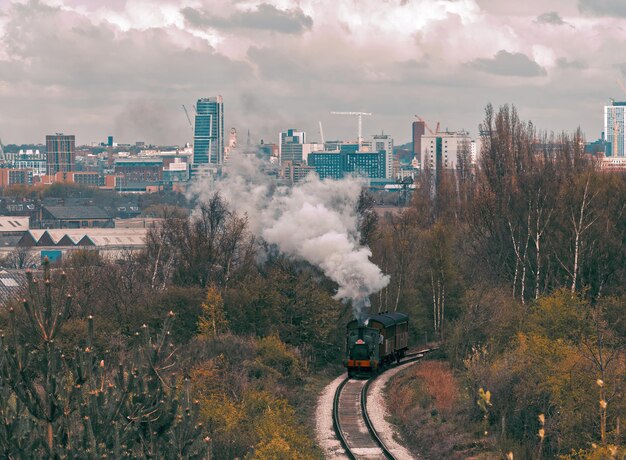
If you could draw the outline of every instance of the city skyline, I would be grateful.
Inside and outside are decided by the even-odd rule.
[[[364,137],[385,131],[399,145],[411,141],[411,125],[415,113],[443,129],[468,130],[475,137],[486,104],[514,103],[523,119],[532,120],[540,129],[573,131],[580,124],[589,141],[598,138],[603,128],[603,108],[610,99],[626,100],[622,82],[626,80],[626,51],[620,46],[626,21],[626,5],[618,0],[566,0],[514,2],[489,0],[427,1],[410,0],[325,2],[274,0],[225,3],[211,0],[174,0],[170,1],[114,0],[101,7],[85,0],[0,1],[0,138],[5,143],[43,142],[47,134],[61,131],[76,134],[77,145],[103,141],[110,135],[123,142],[145,141],[156,144],[183,144],[193,137],[181,105],[192,106],[197,99],[219,94],[224,96],[225,128],[249,129],[254,139],[275,142],[276,134],[289,128],[305,131],[310,139],[319,140],[318,123],[322,121],[326,139],[356,139],[356,120],[329,114],[333,111],[366,111],[374,114],[363,121]]]

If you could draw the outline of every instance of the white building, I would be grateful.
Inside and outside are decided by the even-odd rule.
[[[459,158],[466,158],[471,162],[471,139],[468,132],[463,131],[457,132],[439,132],[435,134],[426,134],[422,136],[422,152],[420,160],[422,169],[429,168],[434,171],[438,169],[456,169]]]
[[[626,157],[604,157],[601,161],[600,166],[602,170],[609,171],[626,171]]]
[[[478,163],[481,155],[482,147],[482,139],[480,138],[476,140],[471,140],[470,145],[470,161],[471,165],[476,166]]]
[[[612,105],[604,107],[604,127],[605,139],[609,146],[607,152],[607,156],[616,157],[625,157],[626,125],[626,102],[618,102],[612,101]]]
[[[394,146],[393,139],[391,136],[384,134],[374,135],[372,138],[372,150],[375,152],[385,151],[385,178],[389,179],[394,178],[394,167],[393,148]]]

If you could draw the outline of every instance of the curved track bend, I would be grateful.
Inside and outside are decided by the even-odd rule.
[[[375,379],[375,377],[368,380],[362,380],[346,378],[338,387],[334,396],[333,409],[333,425],[336,435],[345,451],[348,458],[355,460],[365,460],[382,459],[395,460],[395,458],[382,441],[372,424],[367,413],[367,393],[370,385]],[[408,355],[400,364],[405,364],[420,359],[425,353],[435,350],[431,348]]]

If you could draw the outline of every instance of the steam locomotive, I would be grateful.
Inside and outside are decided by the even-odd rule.
[[[391,312],[367,316],[363,321],[353,320],[347,324],[346,347],[346,358],[345,362],[349,377],[374,375],[382,368],[395,360],[399,362],[405,355],[408,348],[408,315],[397,312]]]

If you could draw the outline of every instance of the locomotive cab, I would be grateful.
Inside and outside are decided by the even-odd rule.
[[[394,312],[369,315],[364,321],[352,320],[347,324],[346,347],[346,359],[345,363],[349,376],[360,375],[372,375],[377,373],[379,369],[394,361],[399,361],[404,356],[407,349],[408,329],[408,316],[402,313]]]
[[[347,341],[347,364],[349,376],[365,374],[369,375],[377,370],[379,361],[378,352],[379,350],[378,345],[380,341],[380,335],[377,329],[367,327],[366,325],[360,324],[356,327],[348,330]]]

